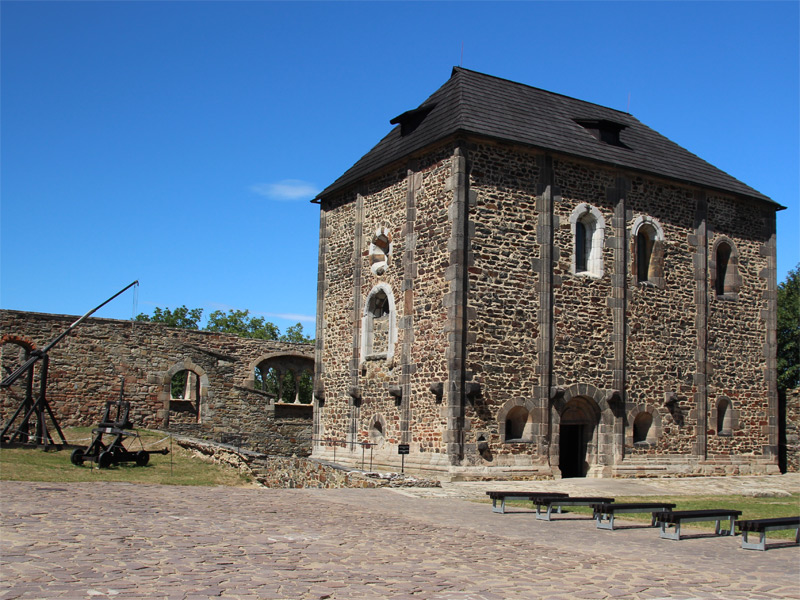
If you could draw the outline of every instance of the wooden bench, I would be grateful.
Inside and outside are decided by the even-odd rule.
[[[766,532],[771,531],[795,529],[795,544],[800,546],[800,516],[792,516],[790,517],[784,517],[748,520],[743,520],[737,521],[742,537],[742,549],[766,550]],[[748,533],[759,533],[759,540],[756,544],[748,540]]]
[[[536,519],[550,521],[553,508],[556,507],[560,513],[563,506],[589,506],[602,503],[609,504],[614,502],[614,498],[602,497],[547,497],[539,495],[533,498],[533,502],[536,507]],[[546,514],[541,511],[543,507],[547,508]]]
[[[735,519],[742,514],[741,511],[726,509],[707,509],[705,510],[663,511],[655,513],[653,517],[660,526],[660,537],[666,539],[680,540],[681,524],[683,523],[709,521],[715,521],[715,535],[722,535],[721,522],[726,519],[729,521],[729,530],[727,535],[734,535],[735,527]],[[667,527],[674,527],[674,531],[669,531]]]
[[[533,501],[534,497],[567,497],[569,494],[556,492],[546,492],[518,491],[487,491],[486,493],[492,500],[492,511],[501,514],[505,514],[505,498],[520,498]],[[500,500],[501,506],[497,507],[497,500]]]
[[[655,513],[670,511],[676,506],[674,503],[652,502],[644,502],[640,503],[600,503],[590,505],[593,509],[597,528],[601,529],[614,530],[615,513],[644,513],[648,512],[652,514],[651,522],[651,526],[656,526]]]

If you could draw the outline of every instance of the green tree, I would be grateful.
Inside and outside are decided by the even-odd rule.
[[[162,309],[158,307],[155,308],[152,317],[142,312],[136,317],[136,321],[159,323],[171,327],[199,330],[199,323],[202,318],[203,309],[199,308],[189,309],[184,305],[173,310],[168,308]]]
[[[269,340],[278,340],[281,332],[277,326],[261,317],[249,317],[249,310],[238,310],[230,309],[227,314],[219,310],[210,313],[208,322],[205,328],[208,331],[231,333],[244,337]]]
[[[287,328],[286,333],[282,334],[277,326],[261,317],[250,316],[249,310],[240,310],[230,309],[227,313],[220,310],[212,311],[203,330],[224,333],[229,333],[250,338],[309,344],[315,341],[304,333],[302,324],[298,323]],[[156,307],[152,316],[142,313],[135,317],[137,321],[160,323],[172,327],[198,330],[204,309],[188,309],[185,305],[173,310]]]
[[[786,280],[778,285],[777,298],[777,382],[779,390],[795,389],[800,385],[800,263],[788,273]]]
[[[304,334],[302,324],[298,322],[296,325],[290,326],[287,328],[286,333],[281,336],[280,339],[282,341],[296,343],[304,343],[308,344],[314,342],[314,340]]]

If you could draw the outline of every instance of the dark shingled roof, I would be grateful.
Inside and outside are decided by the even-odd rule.
[[[417,108],[406,112],[391,121],[396,127],[337,180],[319,194],[318,199],[339,191],[372,172],[412,154],[451,135],[466,134],[507,141],[588,159],[762,200],[778,205],[764,195],[715,167],[646,126],[627,113],[462,68],[455,67],[449,80]]]

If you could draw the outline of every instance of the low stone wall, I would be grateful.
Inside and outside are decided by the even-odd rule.
[[[441,487],[439,480],[423,479],[396,473],[384,473],[366,472],[344,468],[324,462],[295,456],[289,457],[267,455],[237,448],[233,446],[208,442],[184,437],[176,437],[174,441],[181,446],[192,451],[201,458],[247,472],[262,486],[270,488],[366,488],[389,487]]]

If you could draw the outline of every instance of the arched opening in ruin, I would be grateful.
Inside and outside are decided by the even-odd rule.
[[[174,364],[163,375],[161,381],[161,391],[158,398],[163,402],[166,415],[164,421],[164,427],[178,427],[185,426],[190,429],[203,421],[204,415],[208,408],[208,376],[203,368],[196,364],[188,357]]]
[[[584,477],[588,471],[593,455],[591,446],[599,420],[600,410],[594,401],[583,397],[574,397],[567,403],[560,415],[559,438],[559,467],[562,478]]]
[[[170,381],[170,423],[183,422],[200,422],[200,374],[190,369],[182,369],[173,374]]]
[[[289,355],[271,357],[260,362],[253,368],[254,379],[253,384],[254,389],[261,391],[270,396],[272,402],[292,404],[311,404],[313,397],[313,360],[305,357]]]

